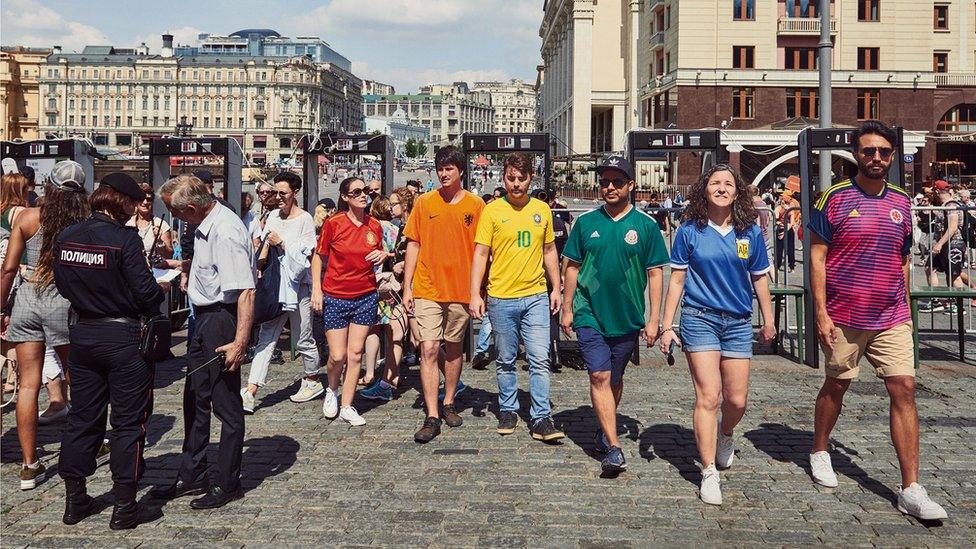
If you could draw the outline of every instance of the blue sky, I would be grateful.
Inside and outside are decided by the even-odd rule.
[[[396,85],[398,92],[409,92],[426,83],[518,78],[534,83],[537,65],[540,61],[538,29],[541,21],[543,0],[348,0],[314,1],[300,0],[274,1],[240,0],[168,0],[163,2],[36,0],[2,0],[0,38],[3,44],[48,47],[57,43],[66,51],[79,50],[86,45],[133,46],[145,41],[157,53],[163,32],[173,33],[178,43],[192,43],[199,33],[227,34],[245,28],[271,28],[286,36],[309,35],[321,37],[352,61],[356,76]]]

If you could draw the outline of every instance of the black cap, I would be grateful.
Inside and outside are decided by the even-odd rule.
[[[114,172],[105,176],[100,180],[100,184],[107,186],[139,202],[143,201],[147,195],[139,186],[137,182],[130,176],[122,172]]]
[[[318,204],[328,209],[336,209],[336,204],[334,200],[330,198],[324,198],[319,200]]]
[[[196,170],[192,172],[194,176],[201,180],[204,184],[213,185],[213,175],[210,171],[206,170]]]
[[[606,157],[596,169],[597,174],[601,174],[605,171],[611,169],[617,170],[625,174],[628,180],[634,180],[634,170],[627,158],[621,155],[611,155]]]
[[[19,168],[22,175],[28,179],[31,183],[35,183],[35,170],[30,166],[24,166]]]

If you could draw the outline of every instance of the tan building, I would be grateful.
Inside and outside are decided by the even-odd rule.
[[[367,117],[392,117],[398,110],[403,112],[410,121],[418,123],[428,128],[433,152],[445,145],[456,144],[460,135],[467,132],[492,132],[495,126],[495,112],[483,92],[472,92],[464,82],[457,82],[451,85],[434,84],[422,87],[418,94],[374,95],[363,95],[363,115]]]
[[[391,95],[396,93],[394,86],[375,81],[367,80],[362,80],[362,95]]]
[[[494,109],[495,122],[493,131],[497,133],[531,132],[537,131],[536,112],[537,93],[534,86],[517,79],[513,79],[507,82],[475,82],[472,87],[472,92],[487,95],[488,102]]]
[[[27,140],[36,139],[38,135],[39,94],[38,77],[41,65],[51,50],[47,49],[16,47],[3,47],[0,51],[0,140],[22,139]]]
[[[623,150],[625,133],[638,124],[637,40],[642,2],[637,0],[546,0],[543,5],[544,17],[539,33],[542,40],[543,74],[541,78],[541,128],[555,135],[557,155]]]
[[[785,128],[797,131],[819,117],[818,72],[819,15],[816,0],[645,0],[641,5],[637,52],[641,125],[651,127],[726,128],[723,140],[749,137],[756,144],[776,145],[775,136]],[[976,176],[976,145],[970,142],[976,127],[976,5],[968,0],[837,0],[831,4],[831,33],[834,38],[832,115],[835,125],[856,125],[860,120],[874,118],[918,132],[931,132],[924,146],[915,152],[910,172],[916,179],[940,175],[937,160],[959,160],[965,164],[964,175]],[[757,175],[792,149],[773,155],[731,152],[747,177]]]
[[[361,132],[361,81],[352,74],[330,63],[316,63],[306,56],[289,58],[220,54],[202,54],[194,57],[173,55],[172,37],[165,34],[162,54],[150,54],[147,47],[125,49],[106,46],[87,46],[81,54],[64,54],[56,50],[41,67],[40,86],[41,104],[40,134],[88,136],[96,145],[136,151],[152,138],[175,133],[175,125],[183,120],[192,126],[193,136],[229,136],[239,140],[248,159],[258,164],[291,157],[300,137],[316,127]]]

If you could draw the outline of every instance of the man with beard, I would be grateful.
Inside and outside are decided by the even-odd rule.
[[[924,488],[917,483],[919,472],[919,422],[915,402],[915,386],[913,358],[913,329],[907,297],[912,230],[910,197],[900,188],[886,182],[897,136],[893,130],[878,121],[867,121],[853,132],[852,143],[859,170],[855,179],[841,182],[828,189],[815,204],[808,227],[811,232],[811,282],[819,338],[825,355],[826,378],[816,400],[814,438],[810,456],[811,474],[816,483],[829,487],[839,485],[827,450],[830,434],[840,414],[844,395],[853,379],[858,377],[860,358],[865,357],[884,381],[890,400],[890,433],[900,466],[902,481],[896,507],[902,512],[924,520],[947,518],[945,510],[929,498]]]

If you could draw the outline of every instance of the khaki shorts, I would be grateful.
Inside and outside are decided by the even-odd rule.
[[[415,299],[415,310],[414,314],[417,326],[416,335],[420,341],[445,341],[453,343],[459,343],[463,341],[466,331],[469,315],[466,303],[442,303],[424,299]]]
[[[840,335],[831,350],[822,346],[826,360],[826,377],[838,379],[854,379],[858,377],[860,358],[865,357],[874,368],[879,378],[895,376],[914,376],[914,353],[913,326],[910,321],[885,330],[865,330],[839,325],[835,325]]]

